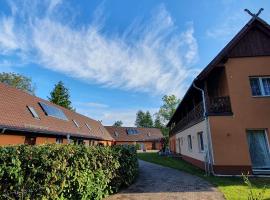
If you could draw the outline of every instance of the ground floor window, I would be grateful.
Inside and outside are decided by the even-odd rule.
[[[199,151],[202,152],[204,151],[204,143],[203,136],[203,132],[198,132],[197,135],[198,139]]]
[[[25,142],[24,143],[28,145],[35,145],[36,143],[36,137],[28,136],[25,137]]]
[[[187,140],[188,138],[188,148],[191,152],[192,148],[192,140],[191,135],[188,135]]]
[[[255,169],[270,169],[270,156],[268,139],[267,137],[266,130],[248,130],[247,132],[247,136],[249,148],[250,156],[252,164],[252,167]]]
[[[58,144],[62,144],[63,142],[63,138],[58,137],[57,139],[56,137],[56,143]]]

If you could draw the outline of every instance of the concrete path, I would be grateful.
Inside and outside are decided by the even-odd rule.
[[[143,161],[139,161],[140,167],[140,174],[136,182],[128,188],[114,195],[108,197],[106,200],[224,200],[223,195],[215,188],[210,184],[204,180],[200,178],[186,173],[178,170],[176,170],[158,165]]]

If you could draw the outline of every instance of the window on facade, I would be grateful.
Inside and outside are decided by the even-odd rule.
[[[251,77],[250,80],[250,84],[253,97],[254,96],[270,96],[270,77]]]
[[[192,150],[192,140],[191,135],[188,135],[187,139],[188,137],[188,149],[191,150]]]
[[[26,136],[25,138],[25,142],[24,143],[28,145],[35,145],[36,143],[36,137]]]
[[[58,144],[62,144],[63,142],[63,138],[58,137],[57,139],[56,137],[56,143]]]
[[[198,132],[198,136],[197,134],[198,138],[199,151],[203,152],[204,150],[204,143],[203,136],[203,132]]]
[[[29,106],[27,106],[28,109],[34,118],[39,119],[40,119],[37,113],[33,107]]]
[[[79,127],[79,125],[77,121],[73,119],[74,120],[72,120],[76,127]]]

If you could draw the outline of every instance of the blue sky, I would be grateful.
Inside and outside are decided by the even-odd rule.
[[[148,110],[155,114],[161,104],[161,99],[164,94],[176,94],[179,98],[183,95],[193,79],[211,60],[250,18],[243,10],[247,8],[256,13],[262,6],[265,10],[260,16],[270,23],[270,5],[269,0],[253,1],[241,0],[237,1],[229,0],[198,0],[107,0],[102,1],[98,0],[46,0],[42,1],[24,0],[1,0],[0,5],[0,71],[12,71],[31,77],[36,87],[36,95],[46,99],[55,84],[61,79],[70,90],[72,102],[77,111],[98,120],[102,120],[105,125],[109,125],[118,120],[122,120],[124,125],[133,126],[136,112],[140,109]]]

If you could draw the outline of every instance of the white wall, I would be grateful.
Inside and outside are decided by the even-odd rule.
[[[207,143],[206,126],[206,120],[200,122],[189,128],[182,131],[176,134],[176,152],[186,156],[191,157],[198,160],[203,161],[207,150],[207,146],[208,142]],[[204,150],[204,152],[201,152],[199,147],[198,132],[203,132]],[[188,135],[191,135],[192,143],[192,150],[189,149],[188,144]],[[179,138],[180,140],[180,146],[179,143]],[[182,143],[181,141],[182,139]]]

